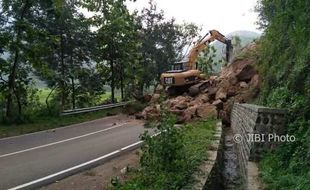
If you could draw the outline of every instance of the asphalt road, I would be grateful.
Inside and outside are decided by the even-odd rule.
[[[34,187],[44,184],[49,180],[56,180],[47,176],[54,176],[60,174],[69,173],[68,169],[80,166],[85,166],[89,164],[91,160],[95,160],[96,162],[102,158],[107,158],[114,155],[116,150],[125,150],[130,145],[135,145],[139,140],[139,136],[144,130],[142,122],[136,120],[130,119],[122,115],[120,116],[114,116],[84,123],[56,129],[10,138],[0,139],[0,190],[13,188],[14,189]],[[25,185],[26,184],[31,184],[31,186]]]

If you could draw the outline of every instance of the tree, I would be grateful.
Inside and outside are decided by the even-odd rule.
[[[198,65],[198,69],[202,71],[202,72],[208,76],[214,72],[214,67],[216,67],[219,63],[220,65],[220,61],[218,62],[215,60],[216,56],[216,50],[214,46],[212,45],[207,45],[209,46],[205,48],[198,57],[197,59]]]
[[[141,96],[144,88],[149,86],[158,84],[161,73],[165,71],[170,69],[171,64],[178,60],[182,59],[182,57],[185,47],[189,45],[198,34],[198,27],[191,23],[192,24],[185,23],[181,25],[180,24],[176,24],[174,19],[165,19],[163,11],[158,11],[155,3],[150,0],[149,3],[149,7],[142,10],[142,12],[135,18],[140,25],[139,33],[141,46],[140,47],[140,51],[142,55],[142,59],[141,66],[144,72],[140,74],[142,74],[141,79],[139,82],[137,91]]]
[[[1,33],[1,53],[6,54],[6,58],[1,58],[1,79],[2,77],[1,89],[5,97],[6,103],[6,117],[9,121],[15,118],[21,119],[23,105],[27,104],[27,95],[26,88],[30,82],[29,74],[32,70],[32,66],[40,62],[40,55],[42,52],[42,44],[36,41],[38,36],[44,36],[44,33],[36,28],[36,19],[41,16],[41,5],[39,1],[33,0],[17,1],[19,0],[10,1],[4,0],[1,4]],[[14,114],[15,107],[17,107],[18,112]],[[3,77],[7,77],[6,81]]]
[[[96,34],[97,36],[97,62],[99,63],[98,67],[103,75],[102,76],[110,83],[111,89],[111,99],[113,103],[115,100],[115,90],[118,86],[123,90],[124,83],[124,79],[125,75],[124,70],[125,64],[131,64],[127,62],[129,60],[128,57],[131,57],[131,53],[135,54],[134,50],[137,42],[134,42],[136,34],[136,25],[133,18],[129,13],[125,5],[123,0],[111,0],[105,2],[107,3],[96,8],[101,14],[94,18],[95,23],[99,28]],[[122,94],[122,99],[124,98]]]

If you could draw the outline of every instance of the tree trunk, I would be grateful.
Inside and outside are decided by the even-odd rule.
[[[48,110],[49,112],[50,114],[51,112],[50,107],[48,101],[50,97],[53,92],[57,87],[57,86],[53,87],[52,89],[46,98],[45,102]]]
[[[75,94],[75,90],[74,75],[74,71],[73,56],[73,51],[71,46],[70,57],[71,73],[71,80],[72,96],[72,109],[75,109],[76,108],[75,97],[76,97]],[[71,35],[70,38],[71,40]]]
[[[71,77],[72,91],[72,109],[75,109],[76,108],[75,99],[75,88],[74,77]]]
[[[121,101],[124,101],[124,82],[123,84],[124,78],[124,70],[122,62],[121,65],[121,74],[120,78],[121,88]]]
[[[11,72],[8,78],[8,94],[6,100],[7,98],[6,112],[6,116],[7,118],[11,118],[12,116],[12,102],[14,91],[14,89],[16,85],[16,74],[18,70],[19,64],[18,66],[19,58],[19,43],[20,45],[22,31],[20,27],[17,27],[17,33],[16,37],[14,55],[14,60],[13,65],[11,69]],[[27,10],[29,5],[29,1],[27,0],[24,5],[22,9],[22,10],[19,21],[23,21]],[[19,108],[19,112],[21,113],[21,106],[20,102],[19,97],[20,96],[16,95]]]
[[[61,50],[60,54],[61,60],[61,81],[60,85],[61,91],[61,107],[63,111],[65,108],[66,100],[65,83],[65,70],[64,66],[65,68],[64,59],[64,46],[63,31],[61,31],[60,38],[61,36],[60,46],[60,50]]]
[[[114,77],[115,79],[114,68],[114,61],[112,60],[110,60],[111,76],[111,99],[112,103],[115,103],[115,94],[114,92],[115,88],[115,84]]]

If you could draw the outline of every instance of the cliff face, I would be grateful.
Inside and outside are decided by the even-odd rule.
[[[164,107],[177,115],[178,121],[180,124],[197,118],[202,118],[217,117],[222,119],[224,123],[229,123],[229,118],[233,103],[242,103],[247,102],[254,98],[258,94],[260,87],[260,77],[255,65],[257,60],[255,56],[256,44],[252,43],[242,49],[240,56],[235,58],[228,66],[221,69],[219,76],[211,76],[208,80],[209,87],[195,97],[192,97],[185,93],[182,95],[174,97],[166,97],[163,101],[160,94],[164,90],[157,89],[153,95],[149,106],[145,108],[143,112],[138,116],[146,119],[158,119],[160,116],[160,110]]]

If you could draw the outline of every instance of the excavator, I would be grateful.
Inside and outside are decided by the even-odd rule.
[[[205,49],[212,42],[216,40],[226,44],[226,61],[229,62],[231,53],[233,48],[232,45],[231,40],[227,38],[217,30],[210,30],[206,35],[199,40],[189,52],[186,59],[182,61],[177,62],[172,65],[173,69],[165,72],[161,74],[160,80],[162,85],[166,88],[168,95],[171,96],[184,93],[185,92],[189,93],[189,95],[194,96],[196,95],[208,87],[208,80],[205,80],[205,76],[202,72],[198,70],[197,58],[201,51]]]

